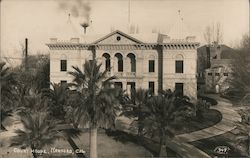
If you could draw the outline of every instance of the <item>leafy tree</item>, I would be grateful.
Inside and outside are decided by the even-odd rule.
[[[233,73],[232,77],[229,77],[228,80],[230,84],[230,88],[226,91],[225,95],[229,97],[230,98],[234,98],[237,100],[241,100],[248,103],[249,102],[250,90],[250,39],[248,36],[244,36],[242,40],[241,44],[236,52],[233,57],[232,65],[232,69]]]
[[[238,132],[235,138],[236,140],[236,145],[240,146],[238,147],[243,147],[245,153],[246,152],[249,156],[250,150],[250,145],[249,147],[250,137],[250,109],[248,106],[248,108],[240,110],[239,113],[241,115],[242,121],[237,123],[237,129],[239,130],[239,134]]]
[[[103,72],[100,71],[101,64],[97,64],[97,60],[92,60],[90,61],[86,61],[84,65],[84,69],[83,73],[78,67],[73,67],[74,71],[68,73],[73,76],[73,81],[72,86],[76,87],[79,92],[83,95],[84,103],[80,107],[78,111],[81,115],[81,121],[82,125],[88,124],[90,128],[90,158],[97,158],[97,131],[98,127],[108,128],[114,126],[116,115],[118,108],[116,105],[118,104],[114,88],[110,88],[110,82],[116,77],[107,77],[108,69]]]
[[[28,60],[27,71],[25,68],[25,62],[23,61],[20,66],[16,67],[14,70],[17,75],[17,78],[20,84],[29,88],[31,92],[38,91],[36,92],[40,92],[45,88],[49,88],[50,83],[49,80],[50,67],[49,62],[49,57],[46,55],[31,55],[33,56],[28,56]]]

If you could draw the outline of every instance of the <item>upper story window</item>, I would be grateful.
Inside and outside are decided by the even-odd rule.
[[[155,61],[153,60],[149,60],[149,72],[155,72]]]
[[[228,76],[228,73],[223,73],[224,76]]]
[[[123,72],[123,57],[120,53],[116,53],[115,56],[117,59],[117,68],[118,72]]]
[[[184,69],[183,64],[183,60],[176,60],[175,63],[175,72],[178,73],[183,73],[183,67]]]
[[[110,71],[111,67],[110,55],[108,53],[105,53],[104,52],[103,57],[105,61],[104,62],[105,66],[105,70]]]
[[[220,73],[215,73],[215,76],[220,76]]]
[[[212,73],[208,73],[208,76],[212,76]]]
[[[67,60],[61,60],[60,63],[61,67],[61,71],[67,71]]]
[[[127,57],[129,60],[129,65],[126,65],[130,67],[130,71],[132,72],[136,72],[136,58],[134,54],[133,53],[129,53],[127,56]]]

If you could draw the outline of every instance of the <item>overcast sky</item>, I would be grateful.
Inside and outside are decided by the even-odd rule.
[[[243,34],[248,33],[249,27],[249,9],[248,0],[131,0],[130,5],[130,22],[139,27],[140,33],[150,33],[153,29],[157,29],[164,33],[168,34],[178,19],[178,10],[181,10],[181,16],[189,34],[196,35],[198,40],[202,43],[204,43],[203,33],[206,26],[219,22],[222,27],[224,43],[230,45],[239,41]],[[82,16],[76,18],[69,7],[73,0],[67,3],[62,3],[62,0],[2,0],[1,7],[1,48],[2,56],[20,56],[20,43],[24,43],[25,37],[29,38],[30,48],[32,54],[39,52],[37,51],[46,52],[49,50],[45,45],[49,38],[54,37],[59,34],[63,34],[66,37],[70,38],[70,33],[64,30],[64,26],[67,25],[68,13],[71,13],[71,19],[77,30],[81,29],[78,22],[85,20]],[[92,25],[88,33],[94,33],[101,34],[109,33],[111,27],[125,31],[128,25],[128,0],[90,0],[90,8],[89,17],[92,21]]]

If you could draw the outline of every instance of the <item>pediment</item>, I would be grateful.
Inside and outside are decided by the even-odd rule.
[[[118,31],[115,31],[105,36],[94,42],[92,43],[97,44],[142,44],[144,43],[122,32],[117,30]]]

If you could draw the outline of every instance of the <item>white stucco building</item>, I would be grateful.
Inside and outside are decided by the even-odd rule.
[[[55,83],[64,82],[71,82],[73,78],[66,72],[73,71],[72,66],[77,66],[82,69],[86,60],[92,60],[93,53],[95,53],[98,62],[102,63],[102,71],[106,68],[110,68],[110,75],[114,75],[118,77],[118,79],[114,80],[114,85],[129,91],[132,88],[152,89],[156,94],[159,90],[172,89],[172,90],[176,89],[181,93],[195,99],[197,96],[197,82],[196,78],[197,62],[197,48],[199,44],[195,40],[193,36],[186,37],[185,39],[179,40],[171,39],[169,36],[157,33],[145,34],[126,34],[118,30],[101,37],[84,35],[81,39],[77,38],[72,38],[67,41],[61,41],[56,38],[51,38],[51,41],[47,45],[50,49],[50,81]]]

